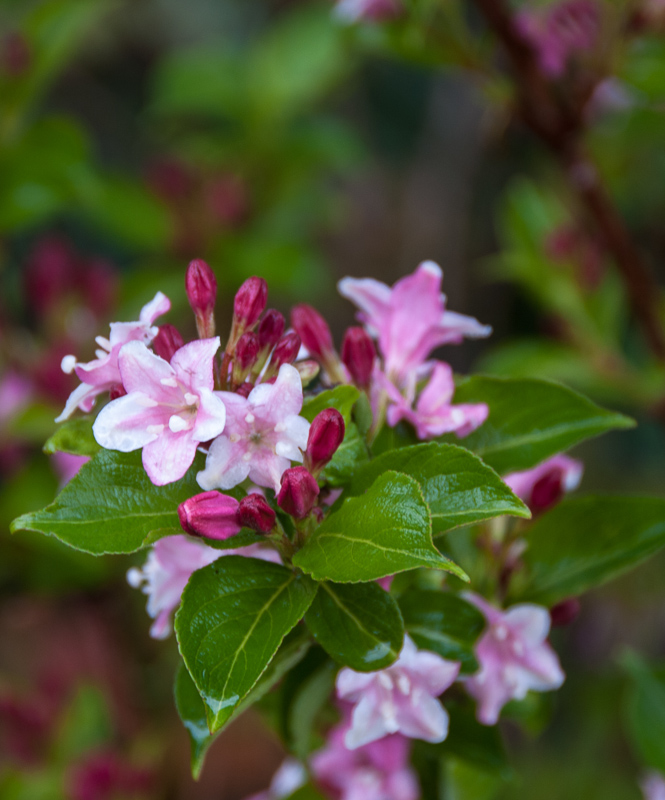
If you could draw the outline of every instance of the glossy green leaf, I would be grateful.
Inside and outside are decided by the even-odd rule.
[[[177,510],[179,504],[201,490],[194,477],[200,466],[194,465],[182,480],[163,486],[154,486],[142,466],[140,451],[127,454],[101,449],[67,485],[52,504],[42,510],[21,516],[12,523],[11,531],[32,530],[54,536],[74,548],[96,555],[111,553],[130,553],[141,549],[147,536],[154,531],[180,527]]]
[[[519,500],[494,471],[466,449],[452,445],[428,443],[387,452],[357,470],[349,489],[350,495],[358,495],[367,490],[378,476],[390,469],[409,475],[419,483],[431,513],[434,533],[441,533],[456,527],[470,524],[501,515],[529,517],[530,513],[527,507]]]
[[[634,422],[626,416],[603,409],[579,393],[553,382],[526,379],[518,380],[477,376],[462,380],[458,385],[454,397],[454,403],[487,403],[490,409],[487,421],[475,431],[462,440],[463,446],[475,452],[488,464],[500,473],[529,469],[555,454],[566,450],[584,440],[614,429],[633,428]],[[448,435],[442,441],[454,442],[454,436]]]
[[[322,411],[328,408],[333,408],[340,412],[344,419],[345,425],[348,426],[351,420],[351,412],[360,395],[359,390],[353,386],[349,385],[341,385],[332,389],[321,392],[315,396],[306,398],[301,414],[310,422]]]
[[[316,585],[304,576],[299,576],[284,567],[256,559],[227,556],[194,573],[184,591],[181,606],[176,616],[175,625],[180,651],[187,667],[205,703],[208,722],[211,731],[218,731],[237,710],[268,666],[284,638],[305,614],[316,593]]]
[[[332,486],[343,486],[348,482],[360,466],[366,463],[369,459],[366,443],[361,437],[355,423],[351,422],[347,425],[344,440],[323,472],[321,478]]]
[[[200,776],[208,750],[222,730],[213,733],[209,731],[205,705],[185,665],[181,663],[176,674],[174,693],[177,711],[189,735],[191,748],[191,767],[193,776],[196,780]],[[287,637],[268,667],[252,690],[239,705],[234,717],[256,702],[305,656],[310,646],[310,640],[307,636],[293,634]]]
[[[485,619],[482,613],[473,605],[457,595],[448,592],[414,589],[408,591],[400,597],[399,604],[408,633],[419,648],[432,651],[447,659],[462,662],[461,673],[474,673],[478,666],[472,649],[485,626]]]
[[[374,580],[402,571],[419,567],[429,567],[447,570],[466,580],[466,574],[449,559],[440,554],[432,543],[430,514],[418,483],[406,475],[388,471],[378,479],[363,496],[346,499],[339,509],[329,515],[314,533],[309,541],[294,557],[292,563],[319,580],[329,580],[342,583]]]
[[[318,642],[336,661],[357,671],[372,671],[386,667],[396,660],[402,647],[404,634],[404,626],[399,608],[394,598],[375,583],[357,584],[340,584],[321,582],[316,596],[305,617],[306,623]]]
[[[622,662],[631,679],[624,705],[624,714],[630,741],[639,760],[646,766],[665,774],[665,677],[662,669],[658,672],[654,671],[635,652],[628,652],[622,658]]]
[[[537,520],[529,531],[528,548],[523,558],[527,568],[526,583],[517,589],[519,597],[548,605],[600,585],[630,569],[665,546],[665,499],[649,497],[589,496],[565,501]]]
[[[45,453],[50,454],[61,452],[84,456],[93,456],[101,449],[94,438],[92,431],[93,418],[89,417],[80,417],[68,420],[61,424],[56,431],[46,442],[43,449]]]

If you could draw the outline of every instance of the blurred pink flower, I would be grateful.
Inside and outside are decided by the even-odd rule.
[[[102,409],[93,426],[93,432],[98,443],[105,448],[126,452],[143,449],[143,464],[152,483],[162,485],[181,479],[192,464],[199,444],[215,438],[224,430],[226,411],[219,392],[214,394],[213,361],[220,344],[219,337],[191,342],[176,352],[169,363],[152,353],[142,342],[132,341],[121,349],[118,359],[119,371],[127,394],[111,402]]]
[[[558,454],[530,470],[512,473],[504,477],[505,482],[519,498],[525,502],[534,514],[543,512],[558,502],[564,494],[575,489],[579,486],[585,466],[579,461],[562,454]]]
[[[61,452],[57,452],[52,455],[52,463],[55,471],[59,479],[59,487],[62,488],[73,478],[77,475],[82,466],[90,460],[88,456],[84,456]]]
[[[400,0],[338,0],[334,10],[334,15],[340,20],[346,23],[352,23],[364,20],[377,22],[392,19],[400,15],[403,10],[403,6]]]
[[[665,800],[665,778],[658,772],[653,771],[646,774],[640,783],[644,798],[644,800]]]
[[[149,616],[155,620],[150,631],[152,637],[158,639],[166,638],[171,632],[171,614],[179,606],[182,593],[192,573],[208,565],[224,555],[236,555],[255,558],[276,563],[282,562],[276,550],[258,544],[234,550],[223,550],[215,549],[184,535],[175,535],[158,540],[149,553],[146,561],[141,569],[133,568],[128,571],[127,580],[132,587],[141,589],[148,597],[147,609]]]
[[[291,758],[287,758],[280,766],[274,775],[268,789],[262,792],[253,795],[245,800],[280,800],[283,798],[289,797],[307,782],[307,772],[303,765],[295,759]]]
[[[465,598],[481,609],[489,624],[476,646],[475,654],[480,666],[475,674],[465,680],[466,689],[478,702],[476,715],[479,722],[486,725],[494,725],[498,720],[502,707],[512,699],[523,700],[529,691],[545,691],[559,689],[565,678],[557,656],[547,641],[550,628],[550,616],[547,609],[533,604],[521,604],[513,606],[504,612],[496,608],[476,594],[467,593]]]
[[[387,423],[394,427],[400,420],[405,419],[413,425],[420,440],[429,439],[446,433],[455,432],[459,438],[467,435],[478,427],[487,419],[489,408],[485,403],[451,405],[455,389],[452,368],[444,362],[435,362],[429,381],[421,391],[413,408],[413,392],[409,391],[406,397],[401,394],[392,383],[384,379],[383,384],[388,396],[394,403],[387,409]]]
[[[122,383],[118,362],[118,357],[122,346],[131,341],[138,341],[148,345],[158,333],[158,328],[153,326],[156,319],[170,309],[170,300],[159,291],[150,303],[144,306],[137,322],[121,322],[111,323],[109,340],[101,336],[96,339],[99,348],[96,352],[97,359],[86,363],[79,363],[73,355],[66,355],[62,361],[62,370],[66,373],[76,372],[77,377],[83,382],[70,395],[63,411],[55,421],[60,422],[66,419],[78,408],[88,413],[95,404],[97,396],[111,390]]]
[[[307,445],[309,422],[299,415],[303,402],[302,384],[298,371],[289,364],[282,364],[275,384],[261,384],[252,390],[247,398],[233,392],[216,392],[226,406],[227,418],[225,430],[211,445],[204,470],[196,477],[203,490],[219,489],[227,490],[241,483],[248,477],[258,485],[279,491],[281,477],[292,461],[301,462]]]
[[[440,742],[446,738],[448,730],[448,714],[436,698],[455,681],[461,664],[445,660],[433,652],[418,650],[407,634],[400,656],[394,664],[384,670],[362,673],[346,668],[339,672],[336,682],[337,697],[355,704],[351,719],[351,724],[344,738],[346,748],[353,749],[398,732],[407,737],[423,739],[432,742]]]
[[[68,796],[71,800],[113,800],[120,797],[144,798],[152,795],[154,776],[150,770],[138,768],[128,763],[111,751],[88,753],[80,763],[76,764],[70,771],[68,778],[69,789]]]
[[[27,406],[31,400],[34,392],[32,382],[27,378],[19,373],[12,370],[6,373],[0,380],[0,425],[4,425]]]

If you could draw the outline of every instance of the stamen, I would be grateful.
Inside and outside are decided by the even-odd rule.
[[[62,358],[61,364],[61,368],[64,373],[70,374],[74,371],[77,361],[76,357],[73,355],[67,355]]]
[[[177,388],[178,384],[176,379],[174,377],[170,377],[168,378],[164,378],[160,380],[160,384],[161,384],[168,387]]]
[[[169,427],[172,432],[176,433],[181,432],[189,428],[189,422],[185,420],[181,417],[176,414],[170,417],[169,422]]]

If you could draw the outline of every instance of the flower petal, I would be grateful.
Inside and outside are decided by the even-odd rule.
[[[93,433],[98,444],[107,449],[129,452],[143,447],[154,441],[161,433],[164,426],[168,424],[168,411],[155,404],[141,392],[133,392],[111,402],[102,409],[93,426]]]
[[[182,479],[193,462],[197,451],[197,444],[188,433],[174,433],[166,427],[157,439],[143,446],[142,459],[143,465],[152,483],[160,486]]]
[[[280,368],[275,384],[261,384],[251,391],[248,398],[248,403],[254,415],[262,420],[276,424],[291,415],[298,415],[302,408],[303,400],[302,380],[297,370],[291,364],[283,364]]]
[[[248,477],[250,470],[249,462],[243,458],[246,452],[246,445],[242,442],[231,443],[227,435],[223,435],[215,439],[210,447],[206,461],[205,469],[197,473],[197,481],[204,490],[221,489],[228,490],[239,484]]]
[[[57,424],[69,418],[74,411],[79,407],[86,412],[91,410],[94,404],[96,397],[104,391],[104,390],[97,387],[82,383],[69,395],[64,408],[60,415],[54,420]]]
[[[129,393],[140,392],[150,396],[156,402],[172,403],[178,405],[182,405],[182,392],[172,385],[175,377],[175,372],[168,362],[151,352],[142,342],[133,341],[126,344],[121,348],[118,358],[120,372],[125,390]]]
[[[197,441],[201,442],[205,442],[213,439],[220,435],[224,429],[226,420],[226,409],[224,403],[220,397],[209,389],[204,388],[199,390],[199,407],[197,412],[195,424],[191,432],[192,438]]]
[[[204,388],[212,391],[214,387],[213,366],[214,357],[220,346],[220,337],[215,337],[209,339],[195,340],[185,345],[176,352],[171,359],[171,365],[175,371],[177,378],[194,392]]]
[[[143,306],[139,316],[139,321],[145,325],[152,325],[157,318],[170,310],[171,304],[170,299],[159,290],[150,302]]]

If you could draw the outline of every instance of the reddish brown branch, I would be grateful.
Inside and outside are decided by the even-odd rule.
[[[533,132],[547,145],[562,166],[571,185],[614,259],[626,287],[633,311],[653,352],[659,360],[665,361],[665,336],[659,314],[659,287],[631,238],[624,223],[609,194],[601,183],[596,169],[582,145],[583,119],[584,106],[580,103],[574,104],[568,96],[562,94],[542,72],[532,47],[523,38],[514,24],[512,13],[503,0],[474,0],[489,26],[503,45],[517,87],[520,115]]]

